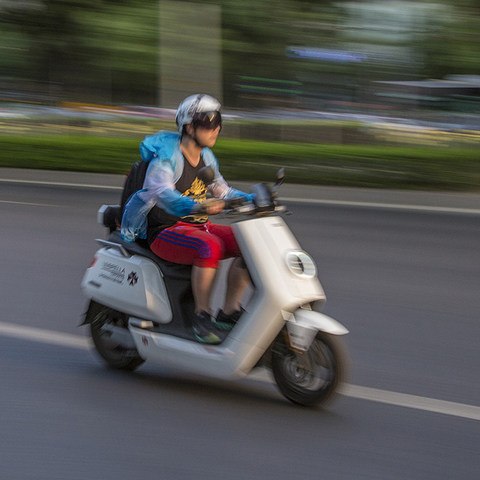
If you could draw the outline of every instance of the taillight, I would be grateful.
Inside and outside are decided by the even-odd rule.
[[[88,268],[92,268],[94,266],[98,259],[99,258],[95,256],[95,258],[94,256],[89,266],[88,267]]]

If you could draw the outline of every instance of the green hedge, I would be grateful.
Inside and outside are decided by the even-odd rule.
[[[279,167],[285,167],[289,183],[354,186],[385,188],[469,191],[480,190],[480,148],[399,147],[274,143],[247,140],[221,139],[213,149],[220,161],[222,173],[230,180],[271,181]],[[133,161],[139,158],[138,149],[139,139],[57,135],[53,136],[0,136],[0,167],[30,168],[113,173],[126,173]]]

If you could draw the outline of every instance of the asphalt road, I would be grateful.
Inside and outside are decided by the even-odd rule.
[[[86,304],[78,284],[96,248],[93,239],[105,234],[95,222],[97,206],[118,201],[117,190],[30,184],[0,183],[1,242],[0,301],[0,478],[5,480],[50,479],[252,479],[322,478],[331,479],[477,479],[480,466],[478,451],[480,436],[479,323],[480,289],[479,216],[473,213],[388,208],[297,202],[289,202],[294,215],[286,218],[303,247],[315,258],[328,299],[326,311],[351,329],[347,341],[352,360],[352,376],[342,395],[327,409],[306,409],[293,406],[280,395],[272,383],[254,378],[235,382],[210,381],[154,365],[146,365],[129,375],[107,370],[86,345],[84,329],[77,327]]]

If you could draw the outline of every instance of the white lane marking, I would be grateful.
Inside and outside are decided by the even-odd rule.
[[[349,384],[342,384],[339,389],[339,393],[348,397],[431,412],[480,421],[480,407],[472,405],[446,401],[430,398]],[[80,336],[9,323],[0,321],[0,335],[27,340],[75,348],[88,349],[92,347],[90,339]],[[272,378],[268,371],[261,370],[251,374],[246,378],[266,382],[272,382]]]
[[[381,209],[388,209],[445,213],[469,214],[480,215],[480,209],[468,208],[446,207],[441,207],[422,205],[396,204],[386,203],[355,201],[329,200],[305,198],[285,197],[281,197],[284,202],[289,202],[305,203],[327,205],[348,206],[374,208]],[[51,186],[74,187],[94,189],[105,190],[113,190],[120,191],[124,188],[120,186],[99,185],[63,182],[57,182],[33,180],[28,180],[0,178],[0,182],[7,183],[16,183],[33,184]]]
[[[339,392],[345,396],[387,404],[437,413],[470,419],[480,421],[480,407],[466,404],[446,401],[425,397],[383,390],[362,386],[347,384],[340,386]]]
[[[329,205],[363,207],[374,208],[419,211],[429,212],[448,213],[471,214],[480,215],[480,209],[448,207],[440,207],[421,205],[398,204],[352,201],[330,200],[315,199],[293,198],[285,198],[284,201],[288,201],[300,203],[307,203]]]
[[[35,206],[48,207],[63,207],[62,205],[48,204],[38,203],[24,202],[14,201],[4,200],[0,200],[0,203],[10,204],[19,205]]]
[[[120,191],[124,188],[120,186],[99,185],[78,183],[60,182],[45,181],[35,180],[22,180],[16,179],[0,178],[0,182],[5,183],[30,184],[51,186],[74,187],[96,189],[105,189],[116,190]]]
[[[338,389],[338,393],[348,397],[403,407],[426,411],[475,420],[480,420],[480,407],[471,405],[447,401],[390,391],[344,383]],[[272,377],[269,371],[263,369],[250,374],[247,378],[265,382],[266,381],[273,382]]]

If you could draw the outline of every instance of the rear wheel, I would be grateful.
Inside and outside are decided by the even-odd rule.
[[[347,367],[347,358],[346,349],[342,338],[322,332],[318,332],[309,349],[302,353],[291,349],[288,345],[288,338],[286,332],[282,332],[274,343],[272,351],[272,369],[275,380],[280,390],[285,397],[296,404],[305,405],[324,404],[332,398],[340,382],[345,379]]]
[[[126,348],[116,342],[111,338],[111,334],[108,330],[108,326],[113,326],[123,328],[128,330],[128,319],[126,315],[108,307],[92,302],[86,316],[86,323],[90,323],[90,330],[93,342],[98,353],[105,361],[112,368],[130,371],[134,370],[144,362],[135,348]]]

